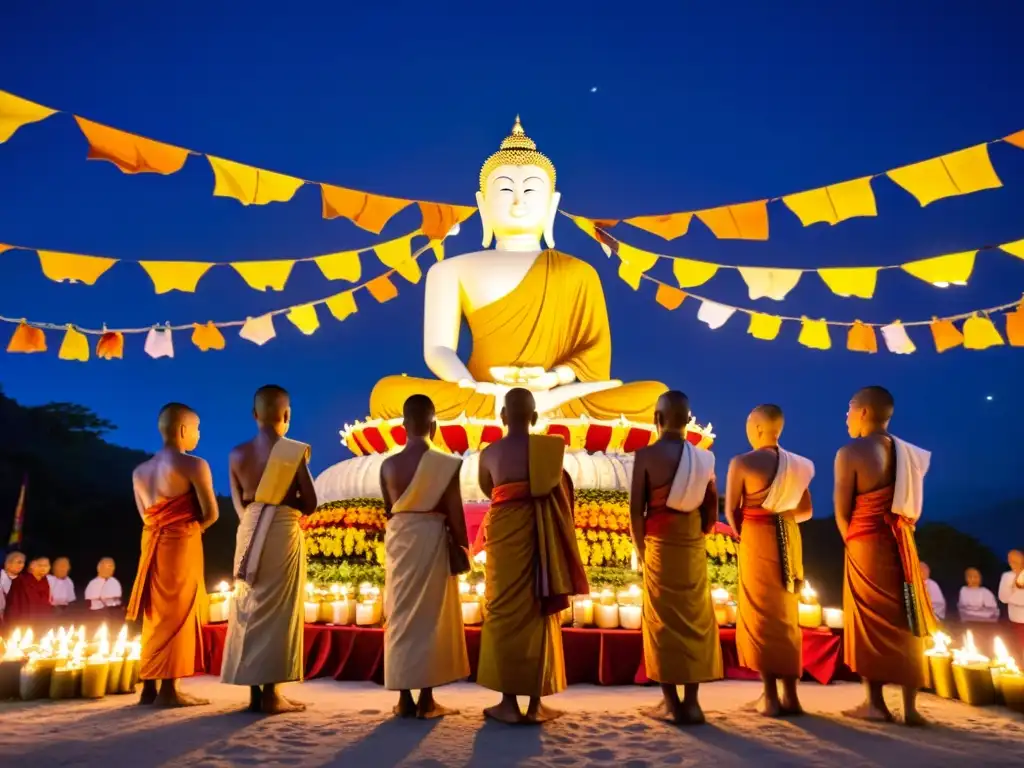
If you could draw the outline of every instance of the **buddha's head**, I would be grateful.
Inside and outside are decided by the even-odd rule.
[[[537,151],[535,142],[526,135],[517,115],[510,137],[503,140],[498,151],[488,158],[481,169],[477,202],[483,227],[483,247],[489,247],[494,236],[500,246],[512,250],[531,250],[531,244],[543,237],[549,247],[554,247],[553,226],[561,195],[555,189],[556,172],[552,162],[544,155]]]

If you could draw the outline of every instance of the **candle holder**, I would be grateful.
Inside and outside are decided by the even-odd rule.
[[[560,622],[562,627],[572,626],[573,620],[572,600],[570,598],[570,605],[560,612]]]
[[[593,600],[589,597],[578,596],[573,599],[572,604],[573,627],[578,628],[591,627],[594,622],[594,613]]]
[[[1000,674],[1000,687],[1002,691],[1003,698],[1007,707],[1017,712],[1024,713],[1024,676],[1018,672],[1014,673],[1005,671]]]
[[[120,689],[120,684],[122,672],[126,660],[122,657],[118,657],[109,659],[108,666],[107,691],[108,695],[119,695],[123,693]]]
[[[843,610],[838,608],[825,608],[823,611],[823,617],[825,625],[830,629],[839,630],[843,629],[844,623],[844,617]]]
[[[11,659],[0,661],[0,700],[18,699],[20,695],[20,679],[22,670],[26,663],[26,658],[15,659]]]
[[[20,678],[20,698],[25,701],[29,701],[48,698],[52,674],[57,662],[55,658],[49,658],[29,659],[28,663],[22,668]]]
[[[88,660],[82,674],[81,693],[82,698],[89,699],[99,699],[104,697],[107,691],[110,663],[105,657]]]
[[[935,694],[946,699],[957,699],[957,688],[952,669],[952,657],[948,654],[928,654],[928,662]]]
[[[57,665],[54,670],[51,677],[49,693],[49,698],[54,700],[78,698],[81,693],[82,667],[77,665],[69,666],[63,666]]]
[[[976,662],[968,664],[953,663],[952,671],[956,689],[960,699],[971,706],[985,707],[995,705],[996,697],[990,666],[987,662]]]
[[[609,589],[604,589],[600,594],[597,601],[594,605],[594,621],[596,626],[600,629],[618,629],[620,622],[619,607],[615,600],[615,594]]]

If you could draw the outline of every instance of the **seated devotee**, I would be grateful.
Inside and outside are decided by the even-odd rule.
[[[802,633],[799,626],[798,594],[803,582],[802,540],[798,524],[812,518],[812,506],[809,485],[814,476],[814,465],[810,460],[781,448],[778,443],[784,424],[783,410],[775,405],[760,405],[747,418],[746,433],[753,450],[732,459],[728,472],[725,510],[728,521],[740,536],[739,559],[738,608],[736,643],[740,665],[761,674],[764,690],[755,708],[767,717],[802,713],[797,693],[797,683],[802,673]],[[781,679],[784,693],[780,701],[778,686]]]
[[[170,707],[193,706],[209,702],[179,691],[178,679],[195,674],[197,656],[202,657],[201,608],[204,598],[202,533],[218,519],[218,509],[210,468],[205,460],[189,454],[198,445],[200,419],[194,410],[180,403],[170,403],[160,410],[157,424],[163,445],[157,453],[134,470],[132,482],[138,510],[143,520],[141,557],[126,615],[130,622],[142,618],[140,677],[144,684],[139,703]]]
[[[23,570],[26,563],[26,559],[23,553],[16,551],[12,551],[6,555],[3,568],[0,572],[0,590],[6,595],[8,594],[15,579],[16,580]]]
[[[122,588],[120,582],[114,576],[116,568],[114,559],[109,557],[103,557],[97,565],[97,577],[90,581],[85,590],[84,598],[88,603],[90,612],[104,612],[112,620],[117,620],[123,617],[123,612],[121,607],[122,597]],[[99,616],[102,614],[93,614]]]
[[[71,566],[68,558],[62,556],[55,559],[52,564],[52,571],[47,577],[50,587],[51,602],[56,612],[61,613],[68,611],[76,599],[75,586],[69,576]]]
[[[50,560],[45,557],[35,557],[29,563],[27,571],[15,579],[7,596],[5,620],[7,626],[33,627],[35,629],[45,629],[54,616],[50,600],[50,585],[46,577],[50,570]]]
[[[920,568],[926,591],[929,600],[934,614],[937,620],[941,621],[945,620],[946,614],[946,601],[941,589],[937,583],[930,576],[930,568],[926,562],[920,562]]]
[[[477,683],[503,695],[500,704],[485,709],[485,716],[510,724],[545,722],[561,714],[545,706],[540,699],[564,690],[566,681],[559,613],[568,607],[571,595],[590,593],[576,542],[573,517],[571,481],[563,468],[565,444],[561,437],[529,434],[538,417],[532,392],[516,387],[507,393],[500,413],[508,434],[484,449],[479,460],[479,485],[492,501],[486,517],[486,591],[487,611],[481,633]],[[521,712],[516,696],[530,697],[525,715]]]
[[[313,513],[318,503],[308,464],[311,449],[307,444],[286,438],[292,413],[288,392],[275,384],[261,387],[255,394],[253,412],[257,427],[257,436],[232,450],[229,460],[232,500],[240,521],[237,534],[234,569],[236,593],[230,603],[228,627],[222,666],[222,682],[250,687],[250,711],[271,714],[299,711],[306,707],[283,697],[279,685],[303,679],[304,600],[306,568],[303,533],[299,525],[300,515]]]
[[[1000,613],[995,596],[992,591],[982,585],[982,577],[980,571],[975,568],[968,568],[965,572],[965,586],[960,589],[957,606],[960,621],[967,623],[993,623],[999,621]]]
[[[434,449],[431,442],[437,428],[433,403],[424,395],[413,395],[405,402],[403,424],[407,435],[405,447],[385,460],[380,471],[381,492],[388,519],[385,540],[386,561],[384,671],[386,688],[401,692],[394,713],[401,717],[435,718],[454,713],[438,704],[433,698],[433,688],[468,677],[470,673],[456,569],[460,572],[469,571],[468,538],[460,488],[461,459]],[[412,690],[420,690],[419,702],[413,701]]]
[[[1018,550],[1013,550],[1008,553],[1007,559],[1010,570],[1002,575],[999,586],[999,600],[1007,605],[1009,620],[1012,624],[1018,638],[1018,644],[1024,646],[1024,553]]]
[[[707,576],[705,537],[713,528],[718,516],[718,495],[714,475],[714,455],[689,443],[684,436],[690,417],[689,399],[680,391],[670,391],[658,398],[654,418],[659,437],[656,443],[636,451],[630,495],[632,537],[639,559],[643,564],[644,595],[642,631],[647,677],[661,685],[663,701],[646,714],[678,724],[701,724],[705,718],[698,701],[699,684],[722,678],[723,668],[718,628],[714,613]],[[684,685],[684,698],[680,701],[677,688]]]
[[[834,475],[834,499],[836,524],[846,544],[844,591],[844,627],[845,661],[864,681],[866,698],[863,704],[845,715],[873,721],[893,720],[883,696],[884,684],[901,685],[905,724],[918,725],[925,723],[916,706],[917,690],[925,684],[924,641],[937,627],[925,590],[913,531],[923,507],[923,481],[930,462],[930,453],[889,434],[888,427],[894,411],[894,398],[885,388],[874,386],[859,390],[850,401],[846,421],[851,440],[836,453]]]

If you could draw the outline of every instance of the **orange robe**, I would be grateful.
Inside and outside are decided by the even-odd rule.
[[[857,496],[846,539],[844,594],[844,627],[845,661],[852,670],[869,681],[918,688],[925,684],[924,640],[934,632],[937,625],[926,596],[927,592],[920,571],[920,564],[910,521],[891,512],[894,494],[894,485]]]
[[[701,509],[681,513],[667,506],[670,484],[650,490],[645,531],[643,630],[644,659],[649,678],[659,683],[680,685],[713,681],[724,676],[718,629],[708,583],[704,532]]]
[[[204,568],[199,506],[194,491],[186,494],[159,502],[145,511],[140,561],[127,612],[129,622],[142,617],[142,650],[140,676],[144,680],[168,680],[194,675],[197,651],[202,649],[200,610],[205,594],[203,583]]]
[[[482,629],[477,683],[500,693],[535,697],[552,695],[565,689],[566,681],[559,613],[568,606],[570,595],[590,593],[576,542],[572,512],[562,474],[564,443],[560,437],[531,435],[529,450],[530,480],[497,486],[492,493],[492,505],[486,517],[486,614]]]
[[[802,672],[802,635],[798,620],[798,595],[787,588],[777,530],[778,514],[760,507],[769,492],[766,488],[762,493],[754,494],[745,499],[738,557],[739,571],[738,606],[736,641],[739,662],[742,666],[769,676],[798,678]],[[799,528],[794,524],[788,527],[790,537],[800,538]],[[800,552],[796,542],[790,541],[789,552]],[[790,563],[791,571],[803,570]]]

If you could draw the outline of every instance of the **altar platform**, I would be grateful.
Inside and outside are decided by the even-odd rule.
[[[567,683],[613,686],[649,683],[644,666],[642,636],[641,631],[562,628]],[[304,639],[304,674],[306,679],[327,678],[342,681],[370,681],[383,684],[383,629],[341,626],[306,624]],[[826,684],[836,680],[857,680],[856,676],[843,664],[843,639],[841,630],[805,630],[803,634],[804,679]],[[222,623],[203,626],[204,667],[209,674],[220,675],[227,625]],[[739,665],[735,642],[735,628],[721,628],[720,635],[726,679],[751,680],[759,678],[756,673]],[[467,627],[465,631],[471,667],[471,680],[475,680],[480,647],[480,627]]]

